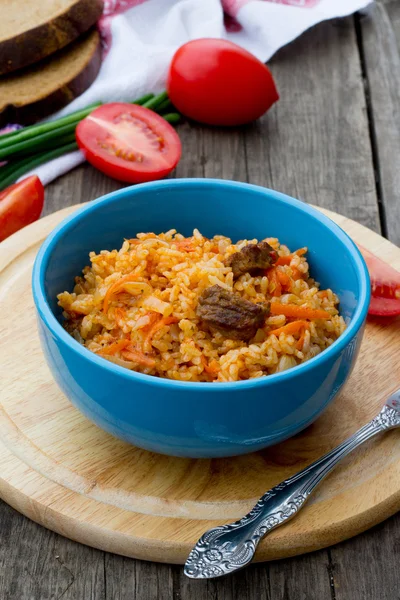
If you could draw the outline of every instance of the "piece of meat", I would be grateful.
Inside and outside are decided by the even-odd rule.
[[[269,313],[269,306],[266,304],[256,304],[243,299],[239,295],[224,289],[217,284],[212,287],[205,289],[199,299],[197,310],[197,315],[208,328],[212,331],[218,331],[224,334],[228,338],[247,341],[254,336],[258,329],[264,325],[265,319]]]
[[[243,247],[240,251],[233,254],[226,260],[226,265],[231,267],[235,279],[245,273],[249,273],[252,275],[256,275],[262,271],[271,267],[277,261],[277,254],[273,248],[265,241],[257,244],[249,244]]]

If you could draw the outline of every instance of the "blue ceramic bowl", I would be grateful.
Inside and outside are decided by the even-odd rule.
[[[67,218],[52,232],[40,249],[33,269],[33,295],[38,314],[39,331],[46,360],[58,385],[75,406],[97,425],[115,436],[148,450],[171,455],[193,457],[223,457],[256,451],[292,436],[313,422],[332,401],[349,376],[358,354],[368,307],[370,286],[367,269],[355,245],[337,225],[306,204],[274,191],[246,184],[218,180],[185,179],[155,182],[122,189],[87,204]],[[331,288],[339,295],[341,313],[349,323],[345,333],[328,349],[315,358],[288,371],[263,378],[231,383],[190,383],[158,378],[126,370],[95,355],[75,341],[61,326],[61,312],[55,296],[62,291],[72,289],[74,278],[88,262],[88,251],[119,248],[122,239],[143,231],[163,232],[172,228],[188,236],[196,227],[205,235],[224,234],[234,239],[276,237],[292,248],[308,246],[311,274],[325,287]]]

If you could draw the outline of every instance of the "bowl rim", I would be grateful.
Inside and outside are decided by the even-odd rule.
[[[272,385],[306,373],[337,356],[345,349],[361,328],[366,318],[370,300],[370,282],[368,270],[360,251],[348,235],[328,217],[306,203],[272,189],[247,183],[219,179],[183,178],[157,181],[130,186],[107,194],[87,203],[62,220],[47,237],[41,246],[35,260],[32,275],[32,289],[35,306],[41,319],[55,337],[81,358],[126,379],[161,388],[172,388],[194,390],[232,391]],[[333,344],[316,356],[309,360],[285,371],[258,378],[232,382],[188,382],[158,377],[141,373],[121,367],[97,355],[86,348],[65,331],[53,313],[47,300],[44,286],[45,274],[52,251],[60,239],[80,220],[95,211],[101,206],[114,203],[132,194],[140,194],[142,190],[160,191],[164,188],[178,188],[182,186],[188,188],[199,187],[222,187],[260,193],[268,196],[270,200],[284,203],[307,214],[332,231],[349,253],[354,263],[360,292],[360,297],[353,318],[344,332]]]

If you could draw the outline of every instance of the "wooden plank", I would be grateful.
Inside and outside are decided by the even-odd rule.
[[[106,600],[148,600],[152,599],[163,600],[172,600],[173,596],[173,585],[172,568],[168,565],[153,563],[142,561],[137,561],[119,556],[110,554],[106,554],[105,566],[106,578]]]
[[[397,600],[399,596],[399,569],[398,558],[400,550],[400,513],[382,524],[367,532],[332,549],[333,570],[335,582],[336,600],[360,599],[365,600]]]
[[[74,600],[78,599],[91,600],[105,600],[104,571],[104,553],[82,545],[77,544],[42,527],[19,514],[0,500],[0,596],[2,600]]]
[[[400,245],[400,202],[399,197],[400,179],[400,6],[398,2],[388,0],[374,4],[368,12],[368,16],[356,17],[360,50],[361,66],[364,73],[370,123],[370,130],[377,189],[383,208],[381,212],[383,231],[395,244]],[[396,556],[399,552],[400,526],[400,517],[397,515],[376,528],[331,549],[333,579],[335,583],[335,599],[361,598],[365,600],[392,600],[398,596],[399,571]]]
[[[385,223],[385,233],[395,244],[400,245],[400,80],[400,3],[396,0],[377,2],[372,6],[367,16],[358,19],[359,39],[369,105],[369,111],[371,119],[371,134],[374,153],[378,189],[383,207],[383,216]]]
[[[179,570],[179,587],[180,593],[179,600],[205,600],[209,598],[215,598],[219,600],[293,600],[317,598],[321,600],[331,600],[331,594],[329,572],[329,566],[326,552],[319,552],[284,561],[276,561],[262,565],[253,565],[226,578],[207,581],[195,581],[187,579]],[[354,595],[351,600],[359,600]]]
[[[279,103],[265,116],[245,131],[249,178],[250,182],[274,188],[350,217],[375,230],[380,231],[379,215],[361,67],[353,21],[349,19],[322,24],[279,52],[271,62],[271,68],[276,79],[281,96]],[[333,567],[330,550],[269,566],[273,598],[338,598],[343,584]],[[349,579],[345,592],[340,599],[364,600],[356,577]],[[342,565],[341,573],[349,574],[352,563],[340,544],[333,555]],[[371,578],[364,561],[354,552],[350,558],[368,582]],[[388,557],[390,549],[385,545],[382,550]],[[353,548],[351,540],[345,547]],[[384,588],[385,584],[381,577],[380,583]]]
[[[45,205],[42,216],[45,216],[62,208],[76,204],[92,200],[110,192],[124,187],[124,185],[104,175],[87,164],[83,164],[72,171],[65,176],[58,179],[46,186]]]
[[[174,567],[175,579],[176,600],[204,600],[214,598],[221,600],[283,600],[291,598],[308,598],[310,588],[319,600],[331,600],[330,586],[328,572],[328,555],[325,550],[307,556],[277,563],[268,563],[255,565],[228,578],[208,581],[192,581],[185,577],[180,567]],[[256,152],[262,142],[260,138],[264,132],[257,129],[257,125],[246,128],[225,129],[217,128],[206,128],[193,124],[187,124],[179,129],[183,147],[183,156],[176,172],[176,177],[200,177],[232,179],[254,183],[265,183],[257,179],[256,172],[264,169],[263,155]],[[262,119],[263,126],[267,128],[268,116]],[[288,63],[285,78],[291,77]],[[313,44],[313,37],[311,33],[307,44]],[[248,160],[248,152],[250,154],[251,166]],[[295,122],[291,121],[291,128]]]
[[[246,131],[246,146],[250,182],[274,188],[322,207],[330,209],[349,217],[375,230],[379,230],[379,220],[365,102],[356,38],[352,18],[321,24],[279,52],[270,64],[281,96],[279,102],[262,118]]]

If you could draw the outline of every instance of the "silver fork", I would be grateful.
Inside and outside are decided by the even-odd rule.
[[[250,512],[238,521],[211,529],[204,533],[190,553],[183,570],[188,577],[198,579],[206,579],[223,576],[242,568],[251,562],[259,542],[267,533],[283,524],[298,513],[318,485],[336,466],[342,459],[363,443],[379,433],[400,426],[400,388],[389,397],[379,414],[370,422],[341,444],[324,456],[296,474],[265,493]]]

